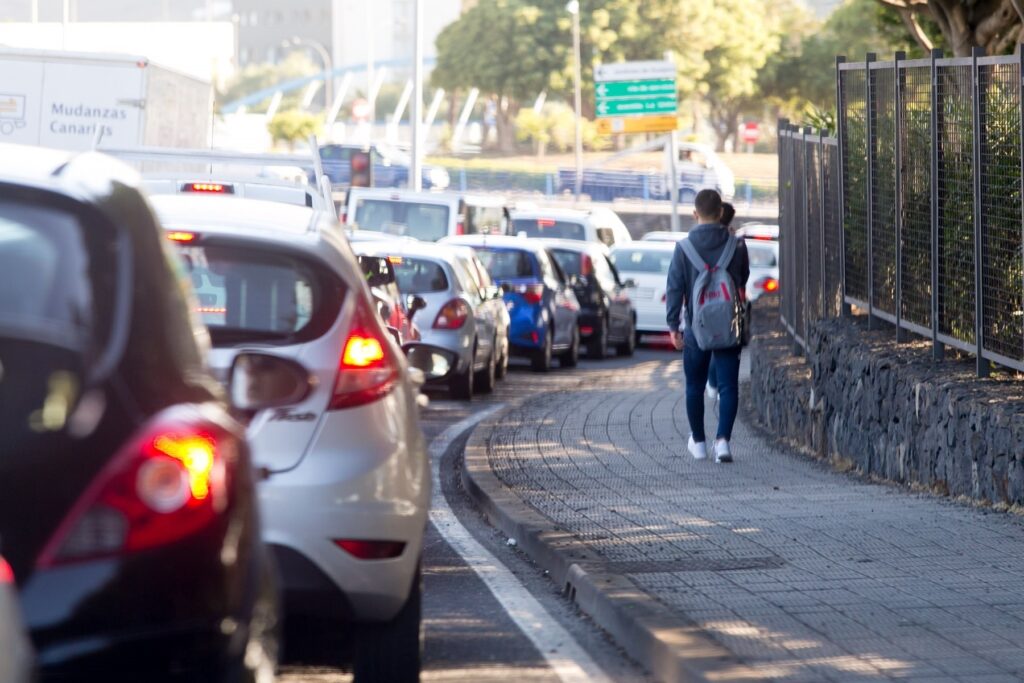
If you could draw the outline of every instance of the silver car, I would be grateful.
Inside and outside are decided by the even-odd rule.
[[[502,290],[495,285],[472,249],[465,247],[438,245],[408,240],[356,242],[355,249],[361,253],[390,257],[394,267],[399,289],[404,295],[421,297],[426,306],[414,314],[422,342],[450,350],[458,354],[458,365],[448,380],[449,389],[454,397],[467,400],[475,393],[488,393],[493,390],[497,379],[504,377],[507,371],[509,355],[508,331],[510,318],[502,297]]]
[[[219,292],[212,307],[196,302],[214,345],[209,361],[216,372],[225,372],[241,349],[273,347],[277,354],[301,360],[314,377],[308,398],[290,408],[265,411],[254,416],[248,432],[254,462],[267,477],[258,488],[264,539],[278,560],[287,612],[360,622],[354,665],[357,680],[418,681],[420,658],[420,562],[431,491],[431,473],[418,416],[419,385],[433,373],[442,379],[455,360],[454,354],[427,352],[414,369],[406,358],[380,318],[356,258],[331,214],[309,208],[227,196],[170,195],[151,198],[186,271],[183,275]]]

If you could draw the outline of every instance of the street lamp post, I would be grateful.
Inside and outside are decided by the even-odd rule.
[[[580,0],[572,0],[566,5],[566,9],[572,16],[574,63],[574,92],[575,128],[575,193],[576,201],[579,201],[582,189],[582,129],[581,106],[581,61],[580,16]]]
[[[423,80],[422,65],[423,57],[422,0],[413,0],[414,39],[413,60],[413,100],[411,109],[412,137],[412,165],[410,171],[410,187],[415,191],[420,191],[422,187],[422,158],[424,150],[423,128],[421,124],[422,120]]]
[[[329,108],[333,100],[333,62],[329,52],[324,45],[317,41],[296,36],[282,42],[282,45],[288,47],[308,47],[314,50],[322,60],[324,68],[325,94],[325,109]]]

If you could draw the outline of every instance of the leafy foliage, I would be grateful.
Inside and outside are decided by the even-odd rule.
[[[275,142],[284,142],[291,147],[296,142],[308,139],[310,135],[318,135],[321,131],[322,119],[314,114],[297,110],[289,110],[277,113],[268,124],[268,130]]]

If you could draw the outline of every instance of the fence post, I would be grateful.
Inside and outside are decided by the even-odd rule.
[[[874,202],[873,191],[874,169],[874,146],[873,141],[875,133],[874,118],[875,114],[872,82],[873,78],[871,65],[876,59],[876,53],[867,53],[865,58],[866,106],[866,130],[865,141],[867,154],[866,159],[866,196],[867,200],[866,221],[866,244],[868,328],[873,330],[875,326],[873,311],[874,278],[873,247],[873,214]]]
[[[1024,43],[1020,43],[1017,48],[1018,66],[1018,79],[1017,83],[1018,91],[1018,102],[1020,109],[1020,124],[1024,129]],[[1020,181],[1021,201],[1024,205],[1024,131],[1023,129],[1020,136],[1021,148],[1021,168]],[[1024,225],[1022,225],[1022,244],[1024,244]],[[1018,256],[1024,264],[1024,252]],[[1024,215],[1024,207],[1022,207],[1022,215]]]
[[[978,377],[987,377],[990,372],[990,365],[984,357],[983,284],[983,233],[985,219],[982,199],[984,188],[983,183],[982,118],[985,114],[983,106],[978,57],[985,54],[984,48],[974,47],[972,51],[971,76],[972,81],[973,165],[973,206],[974,228],[973,232],[974,252],[974,298],[976,371]]]
[[[845,147],[845,130],[846,126],[845,103],[843,99],[841,65],[846,62],[846,56],[836,56],[836,121],[839,159],[838,164],[839,173],[838,178],[838,210],[840,226],[839,262],[840,266],[840,316],[849,316],[851,312],[850,306],[846,300],[846,293],[845,206],[845,160],[847,151]]]
[[[826,237],[825,202],[825,146],[824,141],[826,129],[820,129],[818,147],[818,170],[819,174],[818,181],[818,199],[820,220],[819,227],[819,233],[820,283],[820,298],[821,306],[820,313],[823,320],[829,317],[829,307],[827,303],[827,281],[826,276],[827,270],[825,241]]]
[[[939,163],[941,139],[940,130],[940,111],[939,82],[937,60],[942,58],[943,53],[941,49],[932,49],[931,54],[931,115],[930,119],[931,135],[931,171],[930,175],[931,233],[930,240],[931,262],[931,304],[932,352],[933,360],[938,361],[942,360],[944,355],[944,345],[938,340],[939,320],[938,300],[939,248]]]
[[[811,172],[808,164],[813,158],[808,136],[813,135],[813,127],[807,126],[802,129],[801,153],[803,154],[803,183],[802,204],[804,218],[801,244],[802,252],[799,256],[798,263],[802,264],[803,298],[803,344],[805,356],[809,345],[811,315],[810,297],[811,293],[809,274],[809,240],[812,218],[808,209],[809,194],[808,189]]]
[[[894,314],[896,321],[896,339],[897,343],[905,342],[906,338],[901,322],[902,292],[902,234],[903,230],[902,155],[902,144],[903,126],[902,115],[903,87],[904,76],[900,68],[900,62],[906,59],[906,53],[902,51],[896,51],[894,59],[894,82],[895,86],[894,101],[894,122],[895,138],[894,142],[895,174],[894,202],[895,234],[895,269],[896,273]]]

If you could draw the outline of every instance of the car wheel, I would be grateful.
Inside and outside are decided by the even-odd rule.
[[[496,356],[498,348],[495,345],[489,358],[486,368],[478,374],[475,380],[476,384],[476,391],[479,393],[492,393],[496,383],[497,360]]]
[[[354,683],[418,683],[420,676],[422,645],[421,613],[422,597],[421,573],[418,569],[409,597],[401,610],[389,623],[362,625],[353,664]]]
[[[471,364],[465,370],[454,375],[449,382],[450,392],[453,398],[460,400],[471,400],[473,395],[474,381],[474,372]]]
[[[503,379],[507,376],[508,370],[510,352],[507,337],[502,344],[502,351],[500,361],[496,368],[496,377],[499,379]]]
[[[635,330],[635,323],[634,323],[626,337],[625,341],[616,346],[616,351],[618,356],[623,356],[628,357],[633,355],[636,348],[638,336]]]
[[[544,344],[541,348],[534,351],[531,361],[531,369],[537,372],[547,372],[551,369],[552,361],[552,337],[553,331],[549,329],[545,334],[545,340]]]
[[[595,330],[587,344],[587,354],[588,358],[600,360],[606,358],[607,354],[608,340],[608,323],[605,318]]]
[[[569,349],[560,356],[560,367],[567,368],[575,367],[578,365],[580,341],[578,330],[574,334],[573,341]]]

